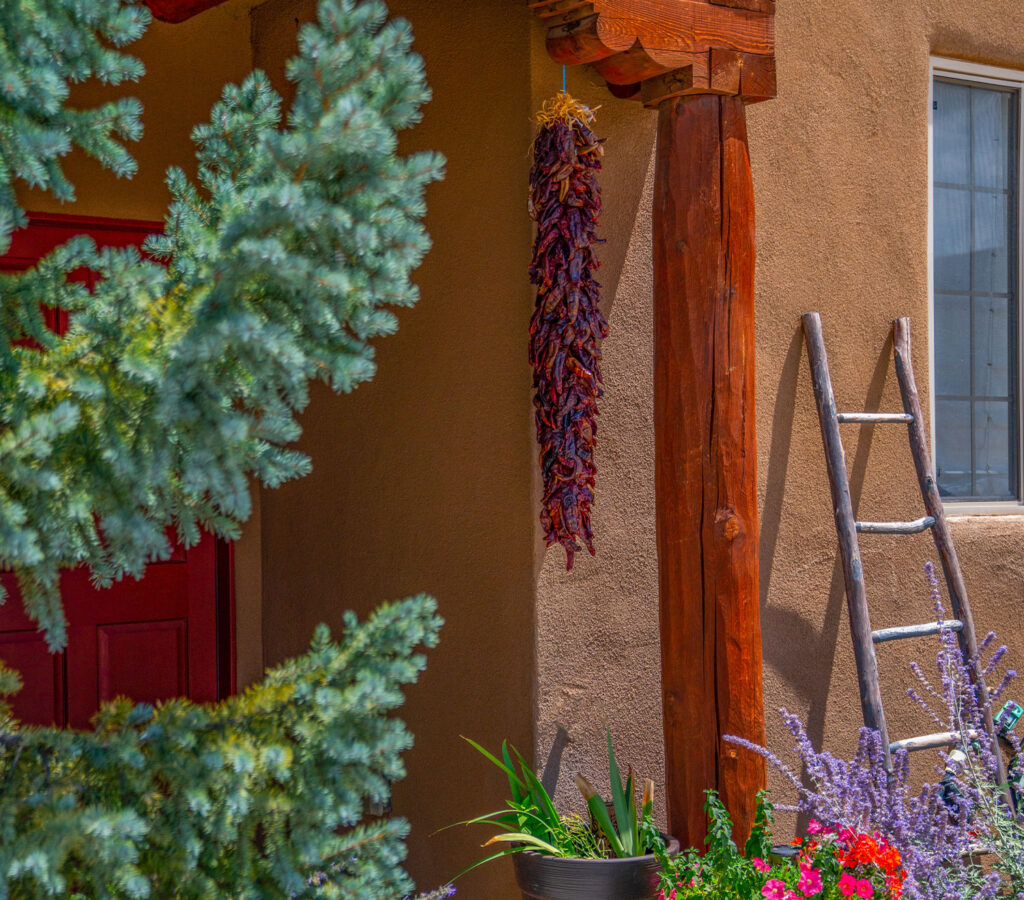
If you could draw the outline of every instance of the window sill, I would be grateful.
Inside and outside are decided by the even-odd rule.
[[[978,503],[964,502],[949,502],[944,504],[946,514],[950,517],[986,516],[1004,516],[1011,515],[1024,516],[1024,504],[1016,501]]]

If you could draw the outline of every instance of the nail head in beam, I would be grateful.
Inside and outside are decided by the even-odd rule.
[[[877,630],[872,633],[872,640],[876,644],[897,640],[936,635],[945,630],[960,632],[964,629],[963,622],[958,620],[949,620],[942,622],[925,623],[920,625],[901,626]]]
[[[857,533],[900,535],[921,533],[935,526],[936,519],[930,515],[917,520],[906,522],[856,522]]]

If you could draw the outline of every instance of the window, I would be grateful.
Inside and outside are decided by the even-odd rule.
[[[932,90],[932,415],[937,483],[945,501],[998,506],[1021,501],[1020,258],[1021,92],[1024,74],[935,60]]]

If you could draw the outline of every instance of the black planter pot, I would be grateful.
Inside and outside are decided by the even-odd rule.
[[[603,860],[558,858],[542,855],[532,851],[524,851],[512,855],[517,881],[525,900],[654,900],[658,893],[660,866],[653,855],[633,858]],[[669,854],[674,855],[680,851],[679,841],[665,835]]]

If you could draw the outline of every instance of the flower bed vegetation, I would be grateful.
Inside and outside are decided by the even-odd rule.
[[[957,746],[939,754],[934,780],[921,786],[911,775],[909,754],[897,751],[889,773],[879,733],[862,728],[857,752],[849,762],[815,748],[799,718],[783,710],[783,720],[794,738],[802,778],[772,752],[735,737],[726,740],[765,756],[789,781],[799,797],[797,809],[817,824],[798,842],[796,858],[767,864],[764,823],[743,855],[736,850],[720,817],[725,813],[713,798],[709,805],[712,824],[708,858],[686,855],[688,869],[667,869],[666,898],[694,897],[763,897],[767,900],[799,900],[803,897],[904,897],[908,900],[952,900],[958,898],[1024,897],[1024,820],[1020,798],[999,779],[996,751],[985,734],[985,716],[1004,700],[1017,672],[1003,668],[1007,647],[997,646],[994,633],[984,638],[979,657],[964,661],[954,631],[942,630],[934,677],[914,664],[915,685],[908,692],[940,729],[958,736]],[[1013,759],[1011,775],[1018,778],[1022,770],[1019,739],[1006,729],[999,739]],[[938,622],[945,619],[933,568],[927,567]],[[989,684],[987,705],[980,702],[977,683]],[[816,894],[817,878],[806,874],[816,870],[823,884]],[[985,867],[978,860],[982,854],[989,860]]]
[[[692,849],[672,859],[665,859],[661,900],[708,900],[727,897],[739,900],[835,900],[839,898],[903,898],[906,879],[900,852],[878,833],[860,833],[851,828],[825,827],[812,820],[808,836],[794,841],[784,855],[772,849],[772,808],[765,794],[760,795],[755,826],[742,854],[732,838],[732,823],[727,812],[714,792],[709,792],[706,807],[711,824],[704,856]]]

